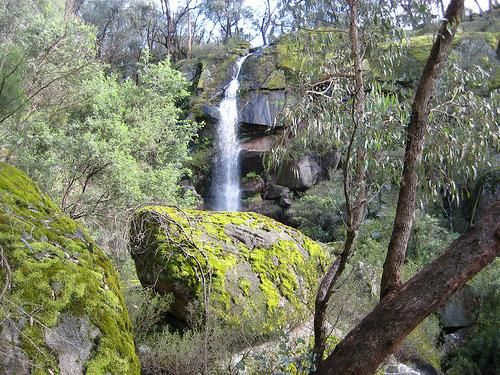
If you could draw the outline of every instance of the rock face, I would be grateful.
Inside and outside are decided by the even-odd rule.
[[[306,155],[298,161],[293,163],[289,163],[283,166],[278,175],[277,182],[280,185],[286,186],[295,191],[303,191],[313,186],[324,177],[325,173],[318,161],[312,155]]]
[[[279,111],[284,107],[285,97],[284,91],[252,91],[244,98],[244,102],[240,104],[240,109],[239,120],[244,123],[272,127],[275,125],[275,118]]]
[[[231,324],[239,325],[243,319],[254,319],[259,315],[263,315],[255,327],[257,331],[263,333],[287,326],[307,312],[307,304],[314,301],[318,280],[327,261],[327,254],[319,245],[295,230],[258,214],[245,212],[212,212],[192,210],[182,211],[167,207],[144,207],[136,213],[131,232],[132,253],[140,281],[144,287],[154,286],[158,292],[173,293],[176,298],[170,313],[177,319],[186,322],[188,318],[188,304],[197,302],[210,291],[210,308],[216,316]]]
[[[79,225],[64,214],[47,196],[43,195],[25,175],[13,167],[2,163],[0,167],[0,266],[0,294],[5,289],[5,293],[0,301],[0,374],[139,374],[139,364],[136,356],[129,318],[124,303],[118,276],[110,261]]]
[[[479,303],[470,286],[467,285],[455,293],[445,305],[438,310],[442,327],[445,332],[452,332],[465,327],[469,327],[476,323],[477,317],[476,311]]]

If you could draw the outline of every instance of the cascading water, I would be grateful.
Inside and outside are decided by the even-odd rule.
[[[236,73],[225,92],[224,97],[219,106],[220,119],[217,128],[217,158],[215,169],[213,189],[214,197],[214,208],[219,211],[238,211],[240,207],[239,166],[239,145],[237,137],[238,125],[237,95],[239,88],[239,83],[238,79],[241,68],[245,60],[249,55],[240,58],[236,64]]]

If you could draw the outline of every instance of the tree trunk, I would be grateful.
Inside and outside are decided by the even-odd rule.
[[[437,80],[451,49],[452,41],[464,9],[464,0],[452,0],[447,9],[444,21],[439,30],[419,83],[414,99],[409,127],[408,127],[402,179],[393,229],[384,265],[381,286],[381,297],[400,284],[400,271],[405,259],[407,247],[413,223],[418,182],[417,169],[420,163],[423,151],[425,134],[427,130],[431,96],[434,92]]]
[[[187,16],[188,29],[187,32],[188,33],[187,40],[187,58],[189,59],[191,58],[192,50],[192,42],[193,38],[192,33],[191,14],[192,13],[188,11]]]
[[[479,14],[481,16],[483,15],[483,11],[480,5],[478,0],[475,0],[475,2],[478,8]],[[491,6],[490,9],[491,11]]]
[[[443,0],[439,0],[439,3],[442,17],[444,17],[445,13],[445,10]]]
[[[362,375],[374,374],[386,357],[395,351],[404,338],[421,322],[447,300],[456,291],[461,288],[475,275],[498,256],[500,256],[500,201],[496,201],[489,209],[478,224],[456,240],[436,259],[406,283],[385,296],[379,303],[345,338],[322,364],[317,374]]]

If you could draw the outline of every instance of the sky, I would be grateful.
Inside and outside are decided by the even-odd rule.
[[[244,4],[249,6],[255,9],[257,15],[265,10],[264,0],[244,0]],[[479,10],[475,1],[473,0],[465,0],[465,7],[474,10],[472,11],[478,14]],[[260,36],[256,33],[257,34],[255,39],[251,41],[252,46],[256,46],[261,45],[262,40]],[[487,10],[488,6],[488,0],[477,0],[483,10]],[[176,7],[180,4],[184,3],[185,0],[171,0],[172,7]],[[449,4],[450,0],[444,0],[445,9],[448,4]],[[275,0],[271,0],[271,5],[277,1]]]

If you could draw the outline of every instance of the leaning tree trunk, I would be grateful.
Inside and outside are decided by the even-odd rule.
[[[458,26],[464,7],[464,0],[452,0],[447,9],[445,19],[440,28],[427,61],[414,98],[410,122],[407,132],[406,146],[402,179],[393,229],[384,265],[381,286],[381,297],[400,284],[400,271],[405,259],[407,247],[413,222],[418,184],[417,170],[422,157],[425,136],[428,126],[428,118],[430,107],[430,100],[435,90],[437,80],[451,49],[453,38]]]
[[[370,314],[365,317],[345,338],[322,364],[317,373],[323,375],[327,374],[350,375],[365,375],[374,374],[386,357],[395,351],[404,338],[421,322],[441,305],[456,291],[500,254],[500,201],[497,201],[486,213],[478,224],[456,240],[436,259],[406,283],[383,298]]]

